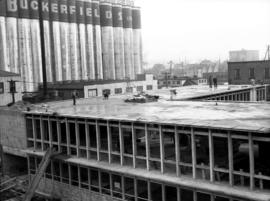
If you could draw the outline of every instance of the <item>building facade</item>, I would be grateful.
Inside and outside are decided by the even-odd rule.
[[[265,84],[269,84],[270,82],[270,60],[263,60],[261,61],[257,61],[237,62],[228,62],[228,80],[229,84],[252,84],[252,80],[253,80],[258,84],[264,83]]]
[[[259,51],[257,50],[249,50],[241,49],[243,50],[230,51],[229,54],[229,61],[232,62],[251,61],[255,61],[259,60]]]
[[[135,79],[136,74],[141,74],[142,68],[141,19],[140,12],[140,8],[136,7],[132,1],[92,0],[83,0],[79,1],[75,0],[61,0],[50,1],[44,0],[39,4],[39,0],[23,0],[19,1],[9,0],[1,0],[0,5],[0,70],[3,70],[21,74],[23,82],[23,90],[27,92],[32,92],[37,90],[38,86],[43,80],[41,55],[40,18],[41,16],[43,21],[46,71],[47,82],[52,82],[90,80],[114,80]]]
[[[22,100],[22,83],[21,78],[19,74],[12,73],[0,70],[0,106],[4,106],[10,103],[12,103],[13,99],[11,91],[12,90],[14,89],[14,102]],[[13,85],[12,81],[15,81]]]

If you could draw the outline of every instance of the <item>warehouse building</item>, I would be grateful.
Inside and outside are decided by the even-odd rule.
[[[269,84],[270,82],[270,60],[259,60],[261,61],[256,61],[236,62],[228,62],[228,78],[229,84],[236,84],[240,85],[247,84],[252,84],[252,82],[255,84]]]
[[[142,73],[142,57],[141,28],[140,9],[134,6],[134,3],[130,1],[115,1],[109,0],[105,1],[89,0],[60,0],[42,0],[40,9],[38,0],[2,0],[0,3],[0,57],[2,58],[0,62],[0,69],[16,73],[20,73],[24,82],[23,87],[25,92],[32,92],[37,90],[38,86],[43,80],[41,53],[40,20],[41,18],[43,21],[45,50],[46,75],[47,81],[52,83],[66,81],[95,80],[122,80],[129,79],[134,80],[137,74]]]

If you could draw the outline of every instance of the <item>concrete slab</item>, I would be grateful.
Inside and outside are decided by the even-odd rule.
[[[125,103],[124,100],[127,96],[119,96],[115,97],[111,97],[108,101],[98,97],[94,97],[89,99],[81,99],[77,101],[77,105],[73,106],[71,100],[67,101],[52,102],[46,103],[47,113],[43,105],[39,105],[30,111],[30,113],[44,113],[51,114],[55,112],[60,115],[65,116],[95,118],[135,121],[163,123],[183,125],[204,126],[208,126],[216,128],[226,128],[224,129],[234,128],[240,130],[261,132],[264,133],[270,133],[270,103],[221,103],[209,102],[175,101],[159,100],[158,102],[144,103]]]

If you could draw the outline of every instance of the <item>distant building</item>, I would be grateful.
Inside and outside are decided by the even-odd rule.
[[[270,60],[267,60],[263,61],[257,61],[237,62],[228,62],[228,80],[229,84],[251,84],[251,80],[254,79],[256,83],[265,83],[269,84],[270,82]]]
[[[22,98],[22,84],[20,75],[18,74],[13,73],[5,71],[0,70],[0,106],[3,106],[8,104],[12,102],[12,94],[10,93],[11,89],[12,86],[10,81],[15,81],[15,85],[13,85],[16,88],[14,89],[16,92],[14,96],[15,101],[21,100]]]
[[[241,49],[243,50],[230,51],[229,54],[229,61],[232,62],[248,61],[252,61],[259,60],[259,51],[257,50],[247,50]]]

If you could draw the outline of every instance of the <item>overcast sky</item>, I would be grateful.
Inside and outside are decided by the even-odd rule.
[[[148,62],[150,66],[155,63],[166,63],[170,60],[176,62],[183,61],[196,62],[205,59],[217,60],[219,59],[224,60],[228,59],[228,51],[242,49],[259,49],[261,58],[265,53],[267,44],[270,44],[270,0],[135,0],[136,4],[142,8],[142,30],[144,59]]]

